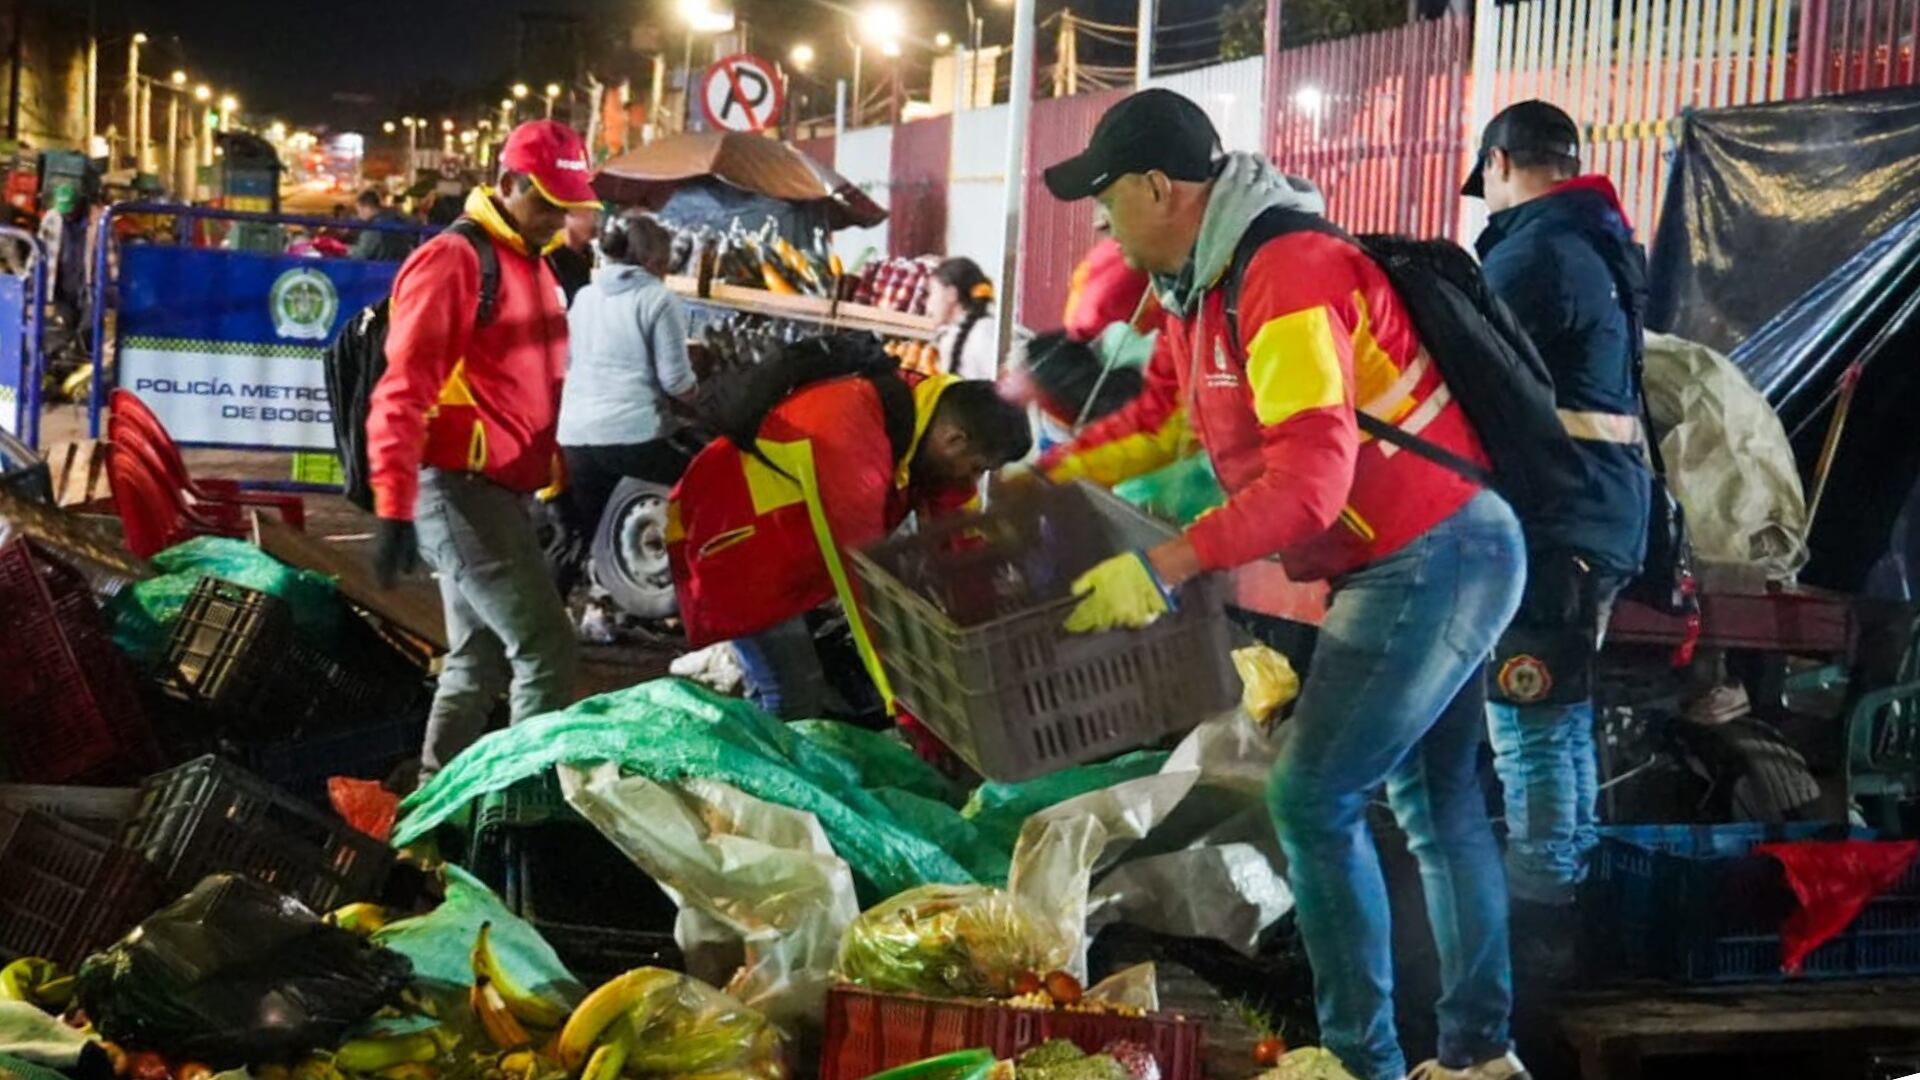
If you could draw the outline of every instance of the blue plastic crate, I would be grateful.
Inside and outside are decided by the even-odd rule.
[[[1583,946],[1590,971],[1605,976],[1653,977],[1689,984],[1758,981],[1783,978],[1778,912],[1770,909],[1762,890],[1748,887],[1765,880],[1766,857],[1751,854],[1752,847],[1764,843],[1873,838],[1872,832],[1832,824],[1628,826],[1603,828],[1582,898]],[[1887,891],[1869,902],[1846,930],[1811,953],[1803,963],[1800,977],[1845,977],[1920,973],[1920,860]]]

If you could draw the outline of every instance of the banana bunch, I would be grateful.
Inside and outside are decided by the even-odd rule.
[[[323,921],[361,937],[370,937],[386,925],[391,917],[387,909],[377,904],[365,902],[359,902],[346,905],[326,915]]]
[[[560,1066],[570,1071],[580,1069],[580,1080],[620,1080],[624,1077],[672,1077],[678,1080],[788,1080],[779,1032],[762,1016],[682,974],[648,966],[630,971],[600,986],[575,1010],[557,1039],[555,1051]],[[703,998],[730,1002],[730,1007],[712,1008]]]
[[[532,1030],[551,1031],[568,1022],[568,1014],[563,1006],[523,987],[506,971],[491,947],[489,923],[482,923],[470,956],[474,982],[470,995],[470,1003],[489,1039],[501,1050],[516,1051],[534,1046]]]
[[[64,1011],[73,998],[75,981],[72,974],[65,971],[52,961],[35,956],[13,960],[0,970],[0,1001],[16,1001],[31,1004],[49,1012],[58,1013]]]

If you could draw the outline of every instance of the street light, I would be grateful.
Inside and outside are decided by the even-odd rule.
[[[552,119],[556,100],[562,89],[559,84],[550,82],[544,87],[545,115],[548,120]]]
[[[883,55],[889,58],[898,58],[901,54],[901,47],[898,39],[887,39],[882,43],[881,47]]]
[[[188,81],[188,74],[183,70],[175,70],[170,77],[170,81],[173,86],[177,88],[181,88],[185,86]]]
[[[222,96],[219,102],[220,118],[220,131],[231,131],[232,121],[232,114],[239,109],[239,101],[234,95],[228,94]]]
[[[953,40],[950,34],[943,30],[935,35],[935,44],[937,48],[944,49],[950,48],[953,44]]]
[[[809,67],[814,61],[816,57],[814,48],[809,43],[798,43],[790,50],[790,60],[795,67],[803,70]]]
[[[142,132],[142,120],[140,116],[140,88],[139,77],[140,47],[148,42],[149,38],[144,32],[134,32],[129,39],[127,86],[127,130],[128,150],[134,161],[135,169],[139,170],[143,147]]]
[[[443,119],[441,126],[443,132],[448,133],[452,133],[456,128],[455,120],[449,119]]]
[[[529,93],[529,87],[524,83],[514,83],[511,88],[511,95],[516,100],[521,100],[527,97]]]
[[[212,96],[211,88],[205,83],[196,86],[193,92],[195,100],[203,104],[210,101]]]
[[[396,124],[392,121],[385,121],[382,126],[383,133],[391,135],[395,133],[396,129]]]

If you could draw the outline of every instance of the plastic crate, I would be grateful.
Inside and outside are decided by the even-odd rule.
[[[236,750],[242,763],[263,780],[308,803],[324,809],[331,806],[327,780],[337,776],[384,781],[399,764],[419,754],[425,737],[425,714],[415,713],[378,723]]]
[[[1780,825],[1730,824],[1726,825],[1624,826],[1602,828],[1581,899],[1583,952],[1589,973],[1599,977],[1653,977],[1685,984],[1763,981],[1783,978],[1779,911],[1770,909],[1764,887],[1773,860],[1750,852],[1756,844],[1870,838],[1872,834],[1835,825],[1806,824]],[[1848,928],[1805,958],[1799,977],[1852,977],[1920,973],[1920,861],[1888,890],[1867,903]]]
[[[394,863],[389,848],[220,758],[207,756],[151,777],[142,787],[140,806],[123,832],[123,842],[152,861],[175,886],[188,890],[209,874],[241,872],[275,887],[323,913],[349,902],[377,898]]]
[[[10,779],[37,784],[131,781],[160,765],[159,752],[140,700],[137,680],[112,640],[84,575],[18,537],[0,546],[0,678],[0,754],[0,762]]]
[[[0,806],[0,960],[39,955],[71,968],[90,953],[114,941],[171,898],[155,869],[136,853],[86,829],[41,812]]]
[[[1164,1080],[1199,1080],[1203,1071],[1204,1025],[1165,1013],[1137,1017],[1018,1008],[986,1001],[937,999],[874,992],[841,985],[829,991],[820,1080],[863,1080],[883,1071],[955,1051],[983,1046],[1003,1060],[1050,1039],[1067,1039],[1088,1053],[1097,1053],[1114,1040],[1136,1041],[1152,1051]]]
[[[1074,579],[1100,561],[1121,551],[1149,548],[1176,535],[1172,529],[1096,487],[1082,483],[1063,487],[1043,485],[1004,496],[987,512],[924,523],[917,533],[884,541],[852,556],[862,586],[860,598],[884,668],[900,703],[979,773],[995,780],[1014,781],[1113,756],[1189,728],[1237,700],[1240,683],[1231,663],[1229,627],[1224,613],[1227,585],[1215,574],[1197,579],[1180,592],[1180,607],[1140,631],[1070,635],[1060,625],[1076,603],[1069,590]]]
[[[572,925],[530,918],[529,923],[553,948],[563,963],[581,984],[590,990],[634,968],[652,966],[684,971],[684,959],[673,934],[613,929],[605,927]]]
[[[211,718],[216,732],[242,739],[310,735],[341,730],[345,725],[399,719],[424,711],[426,699],[423,672],[390,646],[364,620],[350,615],[342,620],[340,637],[331,650],[317,649],[296,633],[288,606],[276,596],[206,576],[199,581],[177,620],[160,667],[160,683],[169,697],[192,706]]]
[[[35,810],[105,837],[116,837],[138,806],[140,794],[138,787],[98,787],[63,785],[32,785],[0,784],[0,807],[16,810]]]

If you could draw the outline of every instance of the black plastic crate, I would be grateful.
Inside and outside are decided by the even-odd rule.
[[[363,619],[348,611],[343,617],[339,637],[330,649],[321,649],[298,633],[287,605],[275,596],[208,576],[199,582],[176,623],[159,671],[159,681],[167,696],[194,709],[208,722],[203,730],[181,730],[176,720],[174,736],[181,745],[205,750],[219,737],[249,741],[309,737],[423,715],[428,697],[423,671],[412,660],[392,647]]]
[[[286,892],[322,913],[349,902],[377,899],[394,864],[393,854],[387,847],[225,760],[210,755],[151,777],[142,787],[140,806],[123,832],[123,843],[150,859],[177,888],[190,889],[207,875],[224,872],[244,873]]]
[[[17,811],[34,810],[104,837],[117,837],[139,804],[140,793],[138,787],[97,787],[93,786],[0,784],[0,806]]]
[[[337,776],[368,780],[386,780],[400,764],[418,755],[423,743],[426,719],[424,709],[390,720],[341,731],[264,744],[256,747],[232,747],[229,752],[259,777],[314,806],[330,808],[328,780]]]
[[[685,969],[684,957],[672,933],[623,930],[591,925],[584,926],[529,919],[529,923],[550,944],[571,973],[587,988],[591,989],[637,967],[652,966],[681,971]]]
[[[133,780],[161,764],[133,672],[116,648],[84,575],[17,536],[0,548],[0,683],[0,768],[11,779],[34,784],[107,783]]]
[[[89,954],[115,940],[169,900],[172,895],[158,873],[140,855],[92,831],[39,811],[0,806],[0,961],[36,955],[71,968]]]
[[[1834,825],[1778,824],[1617,826],[1604,828],[1581,899],[1583,951],[1589,973],[1599,977],[1653,977],[1686,984],[1764,981],[1782,979],[1780,922],[1791,904],[1772,858],[1750,853],[1757,844],[1871,838],[1868,833]],[[1889,890],[1868,902],[1847,929],[1806,956],[1799,977],[1854,977],[1920,973],[1920,862],[1916,862]]]

